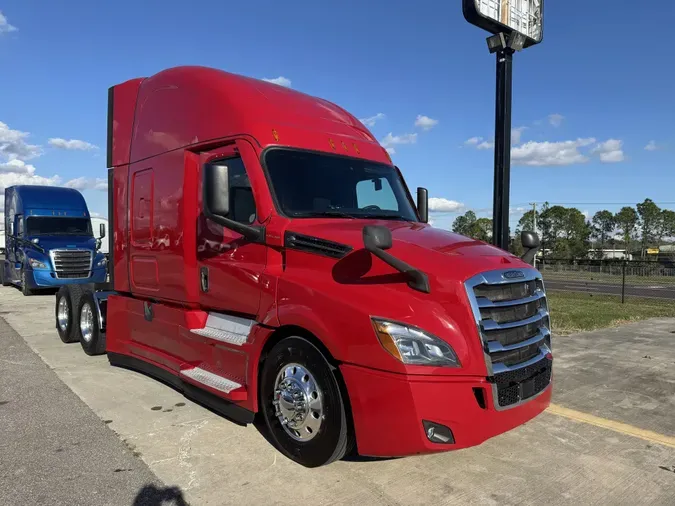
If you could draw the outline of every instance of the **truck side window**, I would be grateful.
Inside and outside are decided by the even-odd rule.
[[[240,157],[236,157],[222,161],[228,165],[228,172],[230,203],[231,219],[240,223],[247,224],[252,224],[256,218],[256,208],[251,185],[242,160]]]
[[[356,185],[357,203],[359,210],[369,206],[377,206],[380,210],[399,211],[396,195],[391,187],[387,178],[382,177],[378,177],[373,179],[361,180]]]

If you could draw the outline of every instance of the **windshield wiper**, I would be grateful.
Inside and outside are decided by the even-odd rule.
[[[329,211],[313,212],[309,211],[305,212],[297,212],[293,213],[293,217],[315,217],[319,218],[324,217],[334,217],[354,219],[359,218],[361,216],[352,214],[339,211],[335,211],[327,210]]]
[[[387,220],[410,221],[404,217],[397,215],[366,213],[349,213],[341,211],[331,210],[326,211],[316,212],[298,212],[294,213],[294,217],[334,217],[354,219],[380,219]]]
[[[360,218],[367,219],[379,219],[388,220],[407,221],[411,221],[403,217],[398,215],[378,214],[364,214],[359,216]]]

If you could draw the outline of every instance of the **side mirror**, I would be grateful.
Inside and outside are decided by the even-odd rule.
[[[368,225],[363,227],[363,238],[365,249],[372,252],[374,250],[386,250],[392,248],[392,236],[391,231],[387,227],[374,225]]]
[[[252,242],[264,243],[265,239],[265,228],[258,226],[252,226],[236,221],[230,217],[230,200],[229,189],[228,166],[224,164],[212,163],[214,164],[206,164],[203,169],[203,181],[202,185],[203,197],[203,212],[205,217],[218,224],[242,235]]]
[[[100,235],[99,239],[103,239],[105,236],[106,235],[105,226],[103,223],[101,223],[99,229],[99,235]]]
[[[223,218],[229,216],[229,188],[228,169],[227,165],[213,164],[208,164],[204,166],[204,184],[203,189],[205,213],[208,216],[217,216]]]
[[[422,223],[428,223],[428,191],[426,188],[418,187],[417,190],[417,207],[419,218]]]
[[[536,253],[540,246],[540,241],[539,236],[535,232],[527,231],[523,231],[521,234],[521,242],[523,247],[525,251],[521,258],[525,262],[532,265],[535,257]]]

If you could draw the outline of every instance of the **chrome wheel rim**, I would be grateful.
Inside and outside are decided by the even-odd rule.
[[[311,372],[305,367],[295,363],[291,363],[283,367],[276,378],[274,388],[273,404],[277,418],[288,435],[296,441],[306,442],[312,439],[318,434],[324,419],[323,396]]]
[[[93,332],[93,313],[89,303],[85,303],[82,307],[80,318],[80,327],[82,339],[86,342],[90,342],[92,338]]]
[[[69,319],[69,308],[67,299],[65,297],[61,297],[58,302],[57,317],[59,328],[63,333],[67,330]]]

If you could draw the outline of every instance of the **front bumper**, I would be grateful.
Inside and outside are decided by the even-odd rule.
[[[342,364],[340,368],[349,394],[359,453],[366,456],[394,457],[453,450],[477,445],[490,438],[512,429],[530,420],[547,408],[551,401],[552,383],[535,396],[516,406],[506,409],[496,410],[493,402],[492,385],[485,378],[437,376],[408,376]],[[427,438],[423,424],[423,420],[443,425],[451,429],[455,443],[448,444],[434,443]],[[484,408],[480,405],[474,389],[483,389]]]
[[[57,287],[65,285],[76,284],[99,283],[105,282],[107,273],[105,267],[96,268],[91,271],[91,276],[84,278],[58,278],[54,272],[50,270],[44,269],[26,270],[26,281],[29,288],[34,289]]]

